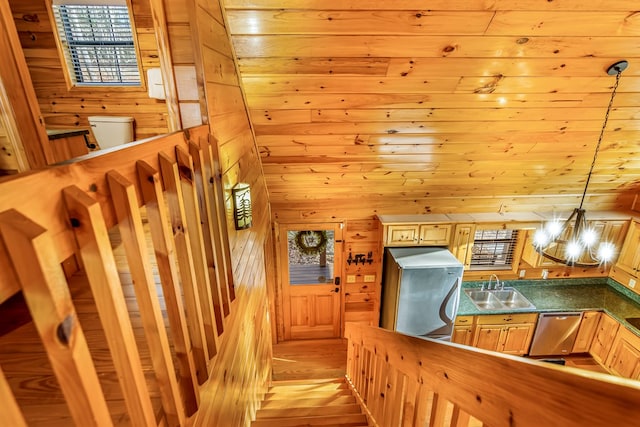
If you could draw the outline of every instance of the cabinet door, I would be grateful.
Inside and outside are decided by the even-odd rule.
[[[478,325],[476,329],[473,344],[476,347],[488,350],[496,351],[500,351],[501,349],[502,336],[504,332],[504,326],[500,325]]]
[[[535,325],[531,324],[524,324],[520,325],[512,325],[506,328],[506,332],[503,345],[502,352],[510,354],[523,355],[528,353],[532,338]]]
[[[595,335],[590,347],[589,352],[596,361],[604,366],[612,346],[612,344],[619,327],[619,323],[608,315],[602,312]]]
[[[415,224],[407,224],[405,225],[391,225],[387,226],[387,231],[386,246],[397,246],[416,245],[419,241],[419,225]]]
[[[581,322],[572,351],[572,353],[584,353],[589,352],[590,347],[596,332],[601,313],[596,311],[588,311],[583,313],[583,316]]]
[[[419,226],[419,245],[449,245],[451,233],[452,224],[424,224]]]
[[[629,229],[616,264],[617,267],[634,276],[639,275],[640,259],[640,222],[633,220],[630,224]]]
[[[611,351],[607,360],[606,366],[613,374],[628,378],[636,378],[640,368],[640,339],[625,328],[620,328],[616,337],[613,343]]]
[[[450,248],[450,250],[458,260],[464,264],[464,269],[469,269],[472,255],[472,249],[474,241],[475,225],[473,224],[457,224],[455,227],[455,231]]]
[[[454,331],[452,337],[452,342],[453,342],[465,345],[472,345],[473,330],[471,325],[454,325]]]

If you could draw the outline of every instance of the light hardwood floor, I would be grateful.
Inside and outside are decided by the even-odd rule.
[[[343,377],[346,372],[347,350],[347,342],[343,339],[325,339],[321,340],[309,340],[287,341],[273,345],[273,380],[288,380],[334,378]]]

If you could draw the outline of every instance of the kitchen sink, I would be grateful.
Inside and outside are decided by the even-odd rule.
[[[479,288],[465,289],[465,292],[477,308],[481,310],[503,310],[526,309],[535,309],[536,307],[515,288],[507,287],[500,289],[490,290]]]

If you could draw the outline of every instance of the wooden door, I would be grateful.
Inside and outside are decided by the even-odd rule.
[[[600,364],[604,365],[608,356],[614,339],[619,327],[619,323],[614,319],[606,314],[602,312],[596,332],[589,351],[592,357]]]
[[[279,231],[279,248],[280,255],[282,319],[284,340],[330,338],[341,337],[342,293],[341,289],[342,223],[323,223],[321,224],[281,224]]]

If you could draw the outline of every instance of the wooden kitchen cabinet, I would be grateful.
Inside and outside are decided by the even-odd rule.
[[[631,220],[628,231],[620,252],[616,265],[616,267],[630,274],[635,277],[637,277],[640,271],[640,222],[637,220]]]
[[[463,263],[465,270],[469,269],[472,256],[472,250],[474,242],[474,237],[476,226],[475,224],[456,224],[451,244],[449,249],[459,261]]]
[[[590,347],[589,352],[594,359],[600,364],[604,366],[612,346],[614,340],[620,325],[615,319],[605,313],[601,313],[596,332]]]
[[[452,337],[452,342],[471,346],[473,341],[472,338],[473,338],[474,316],[457,316],[455,320],[454,331]]]
[[[386,237],[385,246],[448,246],[452,228],[452,224],[398,224],[396,225],[386,225]]]
[[[599,311],[585,311],[583,314],[574,345],[572,349],[572,353],[585,353],[589,352],[590,347],[596,333],[601,314]]]
[[[613,342],[610,352],[606,361],[605,367],[613,374],[627,378],[636,379],[640,379],[640,338],[624,327],[620,327]]]
[[[475,329],[473,337],[473,345],[479,348],[511,354],[518,355],[522,355],[527,354],[529,349],[535,328],[537,317],[537,313],[525,313],[521,314],[497,315],[489,315],[477,316]]]

